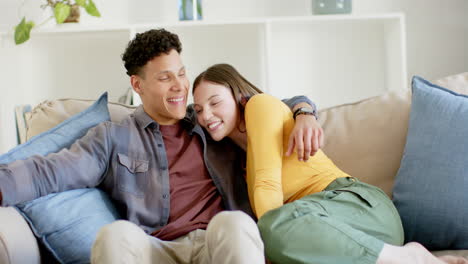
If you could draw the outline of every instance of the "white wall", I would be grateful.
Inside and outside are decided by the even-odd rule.
[[[422,77],[433,80],[452,74],[468,71],[468,0],[353,0],[353,13],[357,14],[368,13],[391,12],[403,12],[406,14],[407,36],[407,50],[408,76],[419,75]]]
[[[32,78],[28,78],[22,74],[30,65],[27,60],[31,55],[28,46],[20,47],[20,56],[16,56],[17,52],[12,52],[13,50],[19,48],[14,46],[13,42],[4,39],[0,39],[0,123],[0,154],[16,145],[15,136],[16,136],[16,132],[14,124],[14,108],[16,105],[27,104],[30,102],[39,103],[34,100],[32,94],[28,91],[22,89],[25,87],[31,87],[33,84]]]
[[[408,77],[419,75],[430,80],[434,80],[452,74],[468,71],[468,0],[353,0],[353,14],[396,12],[402,12],[406,14],[407,35]],[[206,0],[207,19],[221,19],[229,14],[234,17],[238,17],[278,15],[311,15],[311,0],[288,0],[288,6],[283,5],[287,0],[239,0],[235,1],[227,0]]]

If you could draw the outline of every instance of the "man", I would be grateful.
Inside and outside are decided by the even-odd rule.
[[[133,88],[140,95],[143,104],[119,124],[105,122],[89,130],[86,136],[78,140],[68,149],[42,157],[36,157],[0,166],[0,199],[2,207],[33,199],[50,193],[79,188],[98,186],[109,194],[124,213],[127,221],[118,221],[104,227],[99,233],[92,250],[92,263],[264,263],[263,245],[254,220],[249,215],[251,211],[247,196],[241,162],[243,153],[228,141],[214,143],[196,123],[192,110],[186,111],[189,82],[180,56],[181,46],[178,36],[162,29],[138,34],[129,44],[122,57]],[[315,150],[321,143],[320,130],[314,116],[299,116],[295,143],[297,148],[305,147],[300,156],[309,156],[312,146]],[[305,123],[313,124],[303,129]],[[291,105],[301,101],[292,100]]]

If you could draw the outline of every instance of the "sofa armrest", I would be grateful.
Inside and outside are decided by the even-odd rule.
[[[39,264],[41,260],[37,242],[29,226],[22,216],[12,207],[0,207],[0,263],[11,264]]]

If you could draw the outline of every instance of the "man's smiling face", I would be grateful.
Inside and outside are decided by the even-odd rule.
[[[146,113],[155,121],[162,125],[169,125],[174,124],[185,117],[187,100],[189,85],[184,66],[179,53],[173,49],[167,54],[164,53],[151,59],[141,70],[141,74],[132,76],[132,84],[135,90],[140,96],[143,103],[143,107]]]

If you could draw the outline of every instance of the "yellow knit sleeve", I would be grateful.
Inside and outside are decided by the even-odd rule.
[[[283,137],[283,119],[285,107],[281,101],[269,95],[263,94],[253,96],[248,102],[245,109],[245,116],[248,141],[247,146],[248,160],[247,181],[249,185],[249,192],[254,192],[249,194],[254,211],[258,218],[268,211],[283,206],[282,173]]]

